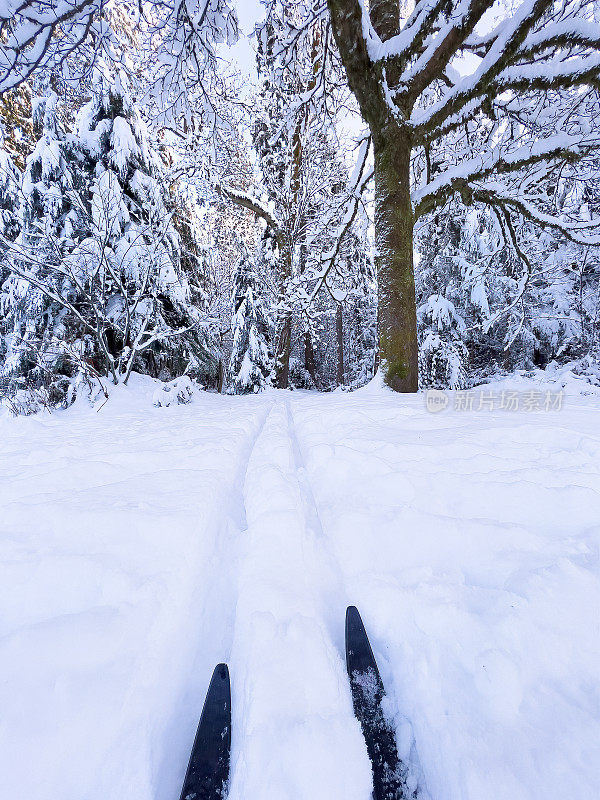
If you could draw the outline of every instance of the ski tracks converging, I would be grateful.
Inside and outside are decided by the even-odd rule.
[[[231,649],[236,607],[235,588],[247,523],[244,499],[244,483],[250,459],[269,415],[271,404],[267,403],[256,413],[253,427],[247,440],[238,452],[238,462],[231,481],[224,485],[221,498],[215,498],[212,526],[212,553],[199,578],[193,613],[187,620],[194,646],[188,673],[189,679],[182,687],[167,730],[167,738],[174,737],[184,724],[187,731],[185,742],[178,736],[181,745],[176,753],[171,746],[161,748],[165,754],[162,767],[158,769],[157,797],[170,796],[173,788],[181,784],[189,754],[189,748],[198,722],[198,718],[214,664],[226,658]],[[177,768],[169,760],[175,756]]]
[[[343,630],[344,600],[333,589],[339,579],[324,545],[311,493],[303,483],[290,413],[285,403],[276,400],[250,454],[244,485],[245,516],[247,521],[238,576],[237,603],[230,661],[233,699],[233,733],[230,800],[309,800],[343,797],[347,800],[363,800],[370,795],[371,771],[360,729],[353,715],[343,657],[326,621],[337,617],[341,636]]]

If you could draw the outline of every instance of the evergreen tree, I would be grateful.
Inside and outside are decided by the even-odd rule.
[[[272,365],[271,355],[269,351],[269,323],[259,289],[255,267],[246,248],[243,244],[241,255],[234,279],[232,328],[233,332],[233,345],[228,372],[229,391],[235,394],[242,394],[259,391],[264,388]]]
[[[18,214],[21,180],[21,176],[11,157],[4,147],[4,132],[0,123],[0,236],[9,241],[14,241],[20,230],[20,224]],[[0,253],[4,253],[4,247],[0,241]],[[0,285],[2,277],[0,272]]]
[[[20,192],[21,177],[10,155],[4,148],[4,131],[0,122],[0,277],[0,298],[4,282],[9,275],[6,254],[11,242],[17,238],[20,230],[20,225],[17,211]],[[0,304],[0,369],[6,356],[7,344],[5,336],[8,327],[3,319],[2,310]]]
[[[73,299],[75,287],[60,268],[61,262],[81,237],[84,226],[82,210],[73,199],[75,191],[82,186],[82,156],[73,140],[62,129],[57,116],[57,96],[51,93],[37,105],[42,122],[42,133],[33,151],[27,159],[21,187],[18,224],[20,231],[14,246],[6,252],[4,260],[6,273],[0,292],[0,313],[4,316],[5,346],[0,372],[5,377],[12,376],[28,386],[37,386],[48,382],[48,376],[62,371],[64,366],[64,351],[59,342],[65,338],[66,310],[63,302]]]
[[[96,75],[92,99],[79,111],[74,134],[66,135],[60,125],[55,94],[48,97],[43,108],[43,135],[29,158],[23,180],[20,234],[6,262],[10,273],[2,285],[0,308],[8,332],[2,354],[2,372],[35,389],[52,386],[50,401],[73,396],[73,380],[92,371],[110,375],[115,383],[128,378],[132,368],[168,379],[188,371],[199,377],[216,371],[221,351],[202,311],[197,292],[192,296],[178,235],[167,210],[161,165],[150,149],[146,129],[121,78],[112,82]]]
[[[347,331],[348,383],[351,388],[355,389],[368,383],[373,377],[376,369],[378,345],[377,326],[377,305],[376,282],[372,262],[365,250],[365,241],[355,237],[355,259],[358,263],[355,273],[355,285],[349,299]]]
[[[573,360],[597,348],[599,261],[597,250],[563,238],[550,228],[543,228],[522,217],[513,219],[510,230],[502,230],[507,220],[479,204],[467,206],[455,199],[443,211],[432,215],[417,237],[419,260],[417,291],[420,355],[420,381],[423,386],[459,386],[466,380],[478,380],[501,370],[528,369],[545,365],[553,359]],[[547,212],[584,223],[595,210],[596,179],[593,174],[587,182],[562,179],[555,185],[546,185]]]
[[[0,122],[3,132],[3,141],[1,146],[9,155],[20,172],[24,171],[27,156],[31,153],[36,143],[36,133],[39,137],[39,131],[34,131],[32,108],[32,93],[29,83],[25,83],[14,89],[3,92],[0,96]]]
[[[128,92],[125,79],[121,76],[111,82],[99,76],[93,98],[79,113],[77,133],[87,153],[93,177],[90,193],[91,235],[71,255],[69,270],[82,275],[94,316],[100,320],[99,352],[115,382],[127,378],[133,368],[153,374],[179,375],[190,366],[200,370],[217,369],[216,343],[203,319],[202,311],[192,303],[190,285],[182,267],[180,240],[167,209],[162,166],[151,150],[147,130]]]

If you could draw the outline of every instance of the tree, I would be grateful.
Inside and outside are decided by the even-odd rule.
[[[3,141],[0,147],[9,153],[14,163],[20,171],[24,171],[26,158],[32,151],[35,144],[32,108],[31,87],[25,83],[12,90],[5,91],[0,94],[0,123],[3,128]]]
[[[530,369],[555,360],[567,361],[579,358],[596,348],[596,322],[598,313],[599,249],[577,244],[550,228],[542,229],[521,215],[513,215],[514,231],[519,251],[506,242],[500,221],[492,208],[475,204],[466,207],[459,197],[455,197],[421,224],[414,242],[418,253],[417,293],[420,351],[420,385],[442,388],[463,383],[467,367],[477,381],[499,369]],[[595,168],[587,176],[581,172],[576,180],[561,177],[555,186],[545,186],[554,214],[587,223],[596,212],[598,201],[598,178]]]
[[[100,353],[114,381],[126,380],[134,366],[158,375],[162,366],[161,358],[170,357],[172,374],[180,374],[190,359],[216,368],[215,344],[202,318],[202,309],[191,303],[191,287],[182,267],[181,243],[168,212],[161,164],[151,150],[146,128],[127,88],[125,75],[111,82],[98,74],[93,99],[81,110],[78,121],[78,133],[90,163],[90,235],[71,255],[67,266],[71,273],[81,273],[93,327],[97,330]]]
[[[214,108],[210,88],[212,79],[216,73],[216,47],[221,43],[233,44],[237,37],[237,17],[226,0],[198,0],[189,3],[184,0],[149,0],[142,4],[128,2],[125,15],[104,0],[58,0],[49,4],[43,0],[25,0],[19,4],[6,3],[0,10],[0,92],[19,86],[40,71],[62,78],[72,84],[90,77],[93,65],[132,63],[127,56],[127,44],[134,36],[139,40],[142,51],[153,61],[151,65],[154,78],[152,86],[154,98],[159,97],[161,109],[167,116],[189,113],[187,102],[188,91],[203,99],[206,117],[213,117]]]
[[[335,313],[341,299],[335,285],[338,277],[347,282],[347,260],[336,234],[343,238],[352,228],[354,214],[347,215],[348,198],[354,198],[354,185],[349,184],[344,148],[335,127],[343,98],[336,92],[323,93],[322,71],[329,63],[330,34],[325,19],[315,19],[288,52],[281,46],[302,21],[308,4],[293,5],[285,0],[271,0],[267,5],[266,19],[257,27],[258,50],[257,63],[261,86],[253,121],[253,141],[260,169],[260,179],[253,193],[240,192],[224,182],[220,190],[233,202],[249,209],[264,220],[276,245],[276,268],[279,298],[275,383],[280,388],[288,388],[290,358],[294,334],[300,332],[304,347],[304,365],[312,381],[316,382],[317,365],[315,361],[314,319],[323,309],[316,309],[317,294],[329,292]],[[323,276],[323,257],[328,264]]]
[[[23,183],[22,232],[8,253],[9,276],[2,286],[2,307],[12,332],[2,371],[36,379],[36,370],[70,379],[85,369],[109,375],[115,383],[127,381],[133,368],[153,374],[181,375],[185,369],[199,373],[216,372],[219,359],[218,346],[183,269],[191,269],[188,254],[182,259],[180,240],[167,211],[161,164],[152,152],[145,127],[127,91],[124,75],[113,82],[97,74],[92,99],[79,111],[75,135],[65,135],[58,122],[55,94],[46,103],[43,135],[29,161]]]
[[[16,238],[20,230],[20,225],[18,214],[20,195],[21,176],[10,155],[4,148],[4,137],[2,127],[0,122],[0,235],[11,242]],[[0,254],[4,250],[0,242]]]
[[[259,391],[265,386],[267,378],[271,370],[271,357],[269,351],[269,324],[262,300],[255,270],[246,247],[242,244],[242,250],[234,281],[232,326],[233,334],[233,344],[228,373],[229,390],[236,394],[242,394]]]
[[[37,104],[37,112],[42,119],[41,136],[27,160],[22,182],[18,182],[19,235],[4,238],[4,267],[6,274],[0,289],[0,310],[3,315],[6,334],[6,345],[1,371],[4,376],[16,376],[30,383],[41,383],[47,373],[55,372],[65,355],[57,343],[57,334],[61,335],[65,319],[65,304],[75,291],[74,283],[55,268],[82,237],[84,228],[81,210],[73,200],[73,192],[81,189],[83,184],[82,165],[83,155],[74,141],[66,136],[57,117],[57,94],[51,93]]]
[[[570,0],[557,6],[549,0],[525,0],[486,34],[475,30],[493,0],[418,0],[408,17],[401,20],[399,0],[371,0],[368,12],[362,0],[327,0],[333,31],[349,82],[372,133],[376,184],[375,215],[379,304],[380,346],[387,384],[398,391],[415,391],[418,386],[418,358],[413,255],[413,231],[416,220],[444,205],[456,193],[467,203],[487,204],[500,216],[507,240],[518,250],[512,219],[516,213],[577,241],[598,242],[591,234],[598,224],[598,217],[587,223],[552,215],[540,190],[541,177],[557,176],[598,149],[599,26],[594,22],[593,3]],[[470,55],[477,64],[470,74],[461,75],[452,64],[456,57]]]

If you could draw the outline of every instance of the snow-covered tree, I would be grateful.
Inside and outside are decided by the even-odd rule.
[[[101,352],[115,381],[123,374],[125,381],[133,367],[157,373],[165,359],[177,375],[186,359],[209,363],[216,362],[210,333],[202,318],[201,309],[191,303],[190,284],[181,267],[180,239],[172,224],[165,202],[165,188],[161,181],[161,164],[151,150],[146,128],[127,90],[123,76],[111,83],[99,77],[94,97],[80,112],[77,132],[90,161],[93,177],[90,192],[91,235],[70,255],[69,270],[78,273],[92,299],[92,313],[101,331],[99,339]]]
[[[393,0],[334,0],[320,6],[287,2],[297,16],[278,48],[291,60],[302,47],[308,48],[316,22],[329,21],[348,81],[372,134],[375,170],[375,223],[379,302],[380,347],[387,383],[399,391],[416,391],[418,384],[418,358],[413,249],[414,223],[444,205],[452,196],[496,210],[501,215],[504,235],[515,251],[514,220],[520,214],[577,241],[595,243],[599,219],[596,215],[586,222],[551,212],[541,184],[569,173],[575,180],[578,162],[586,163],[598,151],[600,119],[597,94],[600,72],[596,51],[599,34],[593,0],[571,0],[557,5],[548,0],[523,0],[516,8],[500,12],[496,22],[480,31],[477,26],[493,4],[492,0],[443,1],[418,0],[412,6]]]
[[[449,385],[449,375],[466,373],[467,365],[474,378],[487,376],[495,371],[543,366],[551,360],[578,358],[596,347],[596,320],[598,311],[598,250],[569,240],[550,228],[543,228],[520,215],[514,215],[511,222],[514,243],[506,238],[502,228],[503,221],[492,209],[477,205],[466,206],[457,197],[427,218],[415,240],[420,260],[417,275],[417,293],[422,385]],[[555,210],[585,220],[590,214],[588,203],[594,203],[596,177],[592,174],[587,181],[560,180],[556,191],[549,186]],[[439,368],[445,362],[449,370]]]
[[[372,379],[375,373],[378,357],[376,276],[374,274],[372,259],[366,250],[363,237],[355,243],[355,258],[359,265],[353,270],[353,288],[348,294],[345,329],[347,333],[345,337],[347,358],[348,385],[352,388],[358,388]]]
[[[201,287],[191,288],[183,266],[189,267],[189,254],[182,260],[180,240],[167,209],[161,164],[150,149],[146,129],[121,77],[112,82],[97,74],[92,99],[80,110],[74,135],[65,135],[58,121],[54,94],[45,103],[43,134],[28,163],[23,183],[22,231],[9,253],[9,276],[2,286],[2,303],[8,342],[2,368],[4,373],[24,377],[36,386],[45,375],[60,375],[63,386],[83,370],[110,375],[114,382],[127,380],[132,369],[166,377],[181,375],[186,369],[197,376],[216,375],[221,354],[218,342],[205,317]]]
[[[215,111],[212,83],[217,76],[217,48],[221,43],[232,44],[237,38],[237,16],[227,0],[149,0],[141,4],[127,0],[119,4],[97,0],[58,0],[49,4],[43,0],[25,0],[17,5],[5,3],[0,9],[0,92],[17,87],[41,71],[71,85],[87,80],[94,66],[115,64],[128,65],[131,73],[139,72],[139,61],[128,52],[131,41],[137,41],[146,61],[149,91],[148,99],[164,117],[192,116],[187,96],[192,95],[202,106],[205,122],[214,121]]]
[[[4,318],[6,344],[1,371],[4,376],[13,376],[35,385],[46,381],[46,376],[61,370],[65,355],[59,343],[65,334],[66,304],[76,295],[76,286],[60,269],[60,265],[82,234],[85,226],[83,210],[74,199],[74,193],[83,187],[83,156],[71,138],[62,130],[57,113],[57,96],[51,92],[36,108],[41,120],[41,136],[27,162],[19,194],[19,234],[12,247],[7,247],[4,257],[6,275],[0,290],[0,311]]]
[[[242,250],[234,281],[232,329],[233,333],[233,344],[228,371],[229,390],[236,394],[242,394],[260,391],[265,385],[272,366],[272,360],[269,350],[270,328],[266,310],[263,303],[254,265],[246,248],[242,244]]]
[[[295,366],[295,373],[308,372],[312,381],[316,380],[316,322],[327,304],[334,315],[341,298],[335,284],[346,282],[348,277],[342,264],[354,264],[353,259],[345,259],[340,240],[351,230],[354,214],[347,214],[348,197],[355,206],[354,186],[350,186],[343,142],[339,139],[336,118],[342,105],[342,97],[322,94],[321,72],[327,59],[330,32],[324,21],[317,19],[307,30],[292,58],[287,58],[281,44],[307,7],[302,3],[297,9],[283,0],[268,2],[265,20],[257,28],[258,49],[257,56],[260,90],[253,119],[253,138],[261,177],[253,192],[238,192],[230,186],[221,187],[229,199],[250,209],[265,221],[276,244],[276,274],[278,286],[278,326],[275,382],[281,388],[287,388],[289,377],[289,361],[294,342],[303,344],[304,367]],[[332,261],[326,281],[321,279],[324,259]],[[328,293],[329,301],[322,299]]]
[[[14,241],[20,230],[20,223],[18,214],[20,199],[21,176],[10,155],[4,148],[4,132],[0,124],[0,236],[10,241]],[[5,250],[0,240],[0,253]]]
[[[0,93],[0,123],[3,129],[3,140],[2,147],[11,157],[13,162],[21,172],[25,169],[25,159],[32,151],[36,141],[33,123],[31,87],[27,82],[14,89]]]

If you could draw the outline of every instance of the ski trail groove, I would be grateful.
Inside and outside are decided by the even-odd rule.
[[[371,770],[358,723],[354,718],[343,659],[330,637],[326,617],[332,571],[323,554],[318,516],[301,484],[290,419],[284,402],[275,402],[250,456],[243,490],[248,525],[239,572],[238,594],[231,659],[233,710],[232,764],[229,800],[330,800],[336,796],[348,800],[368,800],[371,792]],[[343,630],[343,611],[338,624]]]
[[[344,603],[333,601],[328,604],[328,616],[332,639],[338,644],[339,651],[345,655],[345,646],[343,628],[339,621],[344,616],[346,607],[358,603],[361,609],[369,610],[369,603],[359,600],[360,595],[356,594],[362,583],[355,575],[348,575],[339,559],[340,547],[346,550],[354,545],[351,539],[340,538],[337,543],[338,553],[336,557],[336,544],[331,540],[327,519],[327,513],[324,513],[325,524],[322,522],[317,501],[312,489],[308,468],[303,456],[291,405],[288,400],[287,407],[291,438],[296,460],[299,479],[303,488],[305,501],[310,510],[310,516],[319,535],[319,539],[325,555],[336,577],[336,598],[346,598]],[[428,800],[429,796],[424,782],[423,771],[416,749],[415,738],[411,721],[402,713],[394,674],[390,668],[389,649],[385,641],[376,635],[371,628],[368,632],[371,645],[385,686],[386,694],[384,705],[384,712],[389,723],[394,727],[401,760],[407,771],[408,787],[419,800]],[[330,613],[333,608],[336,614]]]
[[[296,475],[300,487],[307,526],[315,535],[314,545],[318,552],[322,575],[322,593],[325,601],[324,609],[330,635],[342,657],[345,661],[344,621],[346,608],[352,603],[346,592],[343,574],[331,548],[330,543],[324,531],[299,441],[290,401],[286,401],[286,411],[289,435],[291,443]]]
[[[183,721],[188,734],[181,739],[184,749],[176,753],[178,768],[175,775],[172,764],[168,763],[167,754],[173,759],[173,749],[164,745],[158,750],[166,755],[158,765],[156,779],[157,797],[178,796],[184,778],[189,752],[213,669],[217,662],[224,661],[231,650],[236,601],[232,588],[235,583],[240,560],[241,539],[247,528],[243,489],[247,470],[255,445],[261,434],[270,411],[270,405],[257,413],[258,423],[240,452],[238,465],[231,483],[223,488],[221,502],[215,502],[211,523],[207,528],[213,531],[211,552],[209,556],[210,568],[202,570],[205,580],[197,586],[190,606],[187,624],[194,644],[190,644],[191,653],[185,679],[174,704],[172,716],[166,729],[166,742],[180,734]]]

